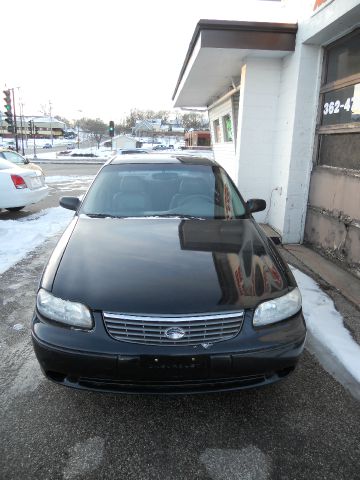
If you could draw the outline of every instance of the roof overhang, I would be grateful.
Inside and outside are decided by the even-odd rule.
[[[239,79],[241,67],[248,56],[281,58],[294,51],[297,29],[297,24],[208,20],[199,20],[190,43],[173,95],[174,107],[205,107],[209,105],[222,94],[227,92],[230,86],[234,87],[234,80]]]

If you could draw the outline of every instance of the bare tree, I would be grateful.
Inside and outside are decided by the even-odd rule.
[[[71,122],[66,118],[59,115],[57,115],[53,117],[61,122],[65,123],[66,125],[70,125]]]
[[[181,122],[186,131],[192,129],[196,130],[206,128],[208,128],[208,120],[206,115],[201,113],[191,112],[190,113],[186,113],[181,116]]]
[[[166,110],[161,110],[157,111],[151,110],[144,110],[132,109],[121,124],[117,125],[120,129],[127,132],[131,132],[132,128],[136,125],[136,121],[140,120],[161,119],[163,123],[167,122],[170,112]]]
[[[41,104],[39,110],[41,114],[45,117],[49,116],[50,112],[49,107],[49,105],[45,104]]]
[[[99,118],[93,119],[87,118],[83,118],[78,120],[78,124],[81,129],[88,134],[89,138],[94,139],[97,144],[98,149],[101,142],[106,136],[108,129],[107,125]]]

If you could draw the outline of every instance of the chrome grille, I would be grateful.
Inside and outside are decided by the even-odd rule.
[[[212,314],[173,316],[164,316],[158,315],[154,316],[136,315],[132,315],[109,312],[103,312],[103,316],[106,329],[110,336],[116,340],[140,344],[157,345],[195,345],[218,342],[230,339],[234,337],[239,333],[243,322],[244,310],[236,312]],[[167,336],[174,330],[184,335],[180,338],[174,339]]]

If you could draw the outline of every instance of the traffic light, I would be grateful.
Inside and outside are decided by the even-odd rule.
[[[114,137],[114,121],[110,121],[109,124],[109,135],[110,137]]]
[[[5,110],[5,122],[9,123],[7,128],[8,132],[12,133],[14,130],[13,118],[11,101],[10,90],[4,90],[3,92],[4,96]]]
[[[31,136],[33,133],[33,121],[31,120],[29,121],[28,122],[28,134]]]

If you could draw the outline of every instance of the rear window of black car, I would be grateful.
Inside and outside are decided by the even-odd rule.
[[[245,214],[245,208],[244,203],[229,177],[221,167],[208,165],[179,164],[118,164],[105,166],[97,176],[84,200],[80,213],[92,216],[135,217],[150,217],[154,216],[169,217],[188,217],[220,219],[242,218]]]

